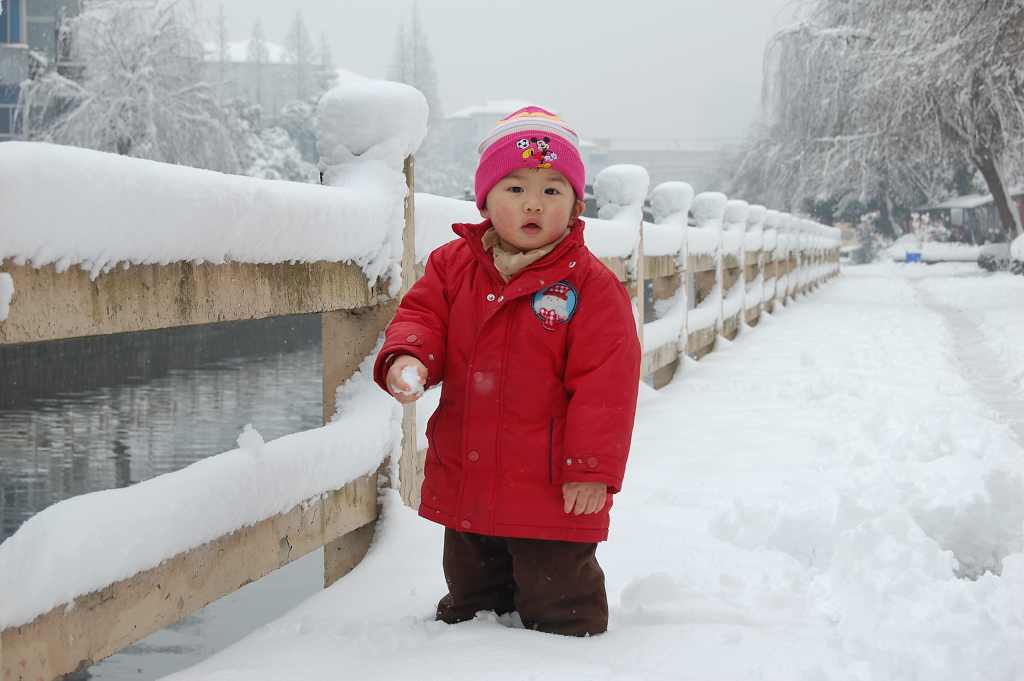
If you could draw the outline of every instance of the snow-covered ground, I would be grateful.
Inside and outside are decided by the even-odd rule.
[[[978,680],[1016,681],[1024,675],[1024,451],[1003,414],[980,393],[969,362],[954,344],[966,331],[949,313],[972,321],[1018,390],[1024,359],[1018,340],[1024,331],[1023,280],[1004,275],[982,276],[974,266],[889,266],[848,267],[843,277],[764,320],[757,329],[686,369],[681,378],[657,393],[643,390],[626,484],[616,503],[610,540],[598,552],[607,575],[611,617],[609,633],[590,639],[568,639],[522,630],[512,619],[483,615],[473,622],[452,626],[432,622],[433,606],[444,590],[440,564],[441,530],[387,496],[384,517],[370,555],[348,577],[214,657],[171,678],[217,681],[333,677],[368,679],[583,679]]]

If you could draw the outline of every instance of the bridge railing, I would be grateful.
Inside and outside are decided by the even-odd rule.
[[[415,208],[412,152],[418,146],[427,113],[421,95],[377,85],[332,92],[321,103],[319,119],[324,189],[235,178],[86,152],[17,142],[0,146],[0,206],[22,205],[12,216],[20,242],[0,247],[0,304],[0,345],[314,312],[322,321],[324,427],[269,442],[240,438],[240,448],[133,487],[77,497],[40,512],[0,547],[0,673],[5,681],[53,679],[94,663],[321,546],[326,586],[344,575],[365,555],[378,513],[378,487],[393,484],[390,458],[398,457],[401,496],[407,504],[417,504],[423,463],[422,432],[413,405],[403,411],[371,384],[364,363],[431,250],[452,237],[449,224],[477,219],[473,203],[420,195],[421,208]],[[655,223],[642,222],[649,181],[643,168],[619,165],[603,172],[595,185],[602,214],[588,223],[587,243],[632,293],[644,350],[644,376],[658,387],[667,383],[689,357],[696,359],[714,350],[719,337],[733,338],[754,328],[762,315],[809,292],[838,272],[838,240],[831,229],[711,193],[696,196],[686,183],[666,183],[649,194]],[[26,207],[33,167],[68,184],[48,190],[61,195],[89,192],[91,209],[108,210],[92,223],[118,233],[95,249],[85,234],[46,234],[46,225],[74,223],[75,206]],[[104,182],[121,186],[130,177],[140,212],[127,211],[116,191],[102,202]],[[99,512],[103,529],[95,536],[80,537],[75,515]],[[261,253],[248,220],[268,221],[279,227]],[[297,481],[275,495],[239,481]],[[202,526],[175,542],[158,540],[187,522]],[[73,565],[85,556],[91,580],[68,579]],[[402,421],[402,453],[391,450],[399,414]],[[153,501],[161,502],[157,513],[136,514]],[[132,231],[151,224],[166,226],[151,233]],[[293,225],[305,205],[308,222]],[[366,246],[367,233],[384,236]],[[222,513],[238,504],[244,512]]]
[[[368,548],[378,510],[378,487],[388,483],[398,405],[374,388],[360,370],[413,278],[413,154],[426,129],[426,103],[416,90],[392,84],[368,83],[334,90],[321,100],[318,118],[324,187],[240,178],[67,147],[17,142],[0,144],[0,346],[314,312],[321,317],[324,427],[265,443],[254,434],[240,436],[239,448],[128,488],[79,496],[51,506],[33,517],[0,546],[0,677],[6,681],[55,679],[107,657],[314,550],[324,546],[324,582],[329,586],[358,563]],[[336,403],[358,394],[355,407],[336,410]]]

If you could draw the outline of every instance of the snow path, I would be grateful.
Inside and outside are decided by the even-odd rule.
[[[682,377],[657,393],[643,390],[625,488],[616,503],[610,540],[598,552],[607,576],[611,616],[609,633],[590,639],[567,639],[523,630],[511,619],[485,615],[454,628],[431,621],[434,604],[445,588],[440,567],[441,530],[400,506],[392,492],[385,499],[385,516],[370,554],[349,576],[215,657],[169,678],[250,681],[288,678],[427,679],[748,679],[798,681],[906,679],[1020,681],[1024,672],[1024,449],[964,373],[954,346],[967,331],[952,326],[946,313],[921,303],[917,283],[898,268],[852,268],[841,278],[764,321],[762,327],[686,369]],[[970,280],[982,295],[991,297],[1001,280]],[[943,269],[928,269],[919,276],[943,276]]]
[[[930,308],[942,315],[948,323],[955,338],[954,353],[962,372],[979,398],[994,410],[999,420],[1006,423],[1014,433],[1019,443],[1024,443],[1024,393],[1019,392],[1003,364],[993,360],[993,351],[978,323],[971,318],[966,311],[940,303],[927,291],[921,290],[922,298]]]

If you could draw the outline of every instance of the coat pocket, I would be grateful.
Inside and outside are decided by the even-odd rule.
[[[426,433],[427,437],[428,455],[432,452],[436,463],[441,464],[441,457],[435,432],[436,430],[436,425],[439,415],[439,410],[433,413],[428,421]]]

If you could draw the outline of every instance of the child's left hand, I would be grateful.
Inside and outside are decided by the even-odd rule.
[[[571,482],[562,484],[564,504],[564,510],[567,514],[571,512],[575,515],[590,514],[600,511],[605,505],[607,497],[607,485],[600,483],[591,483]]]

